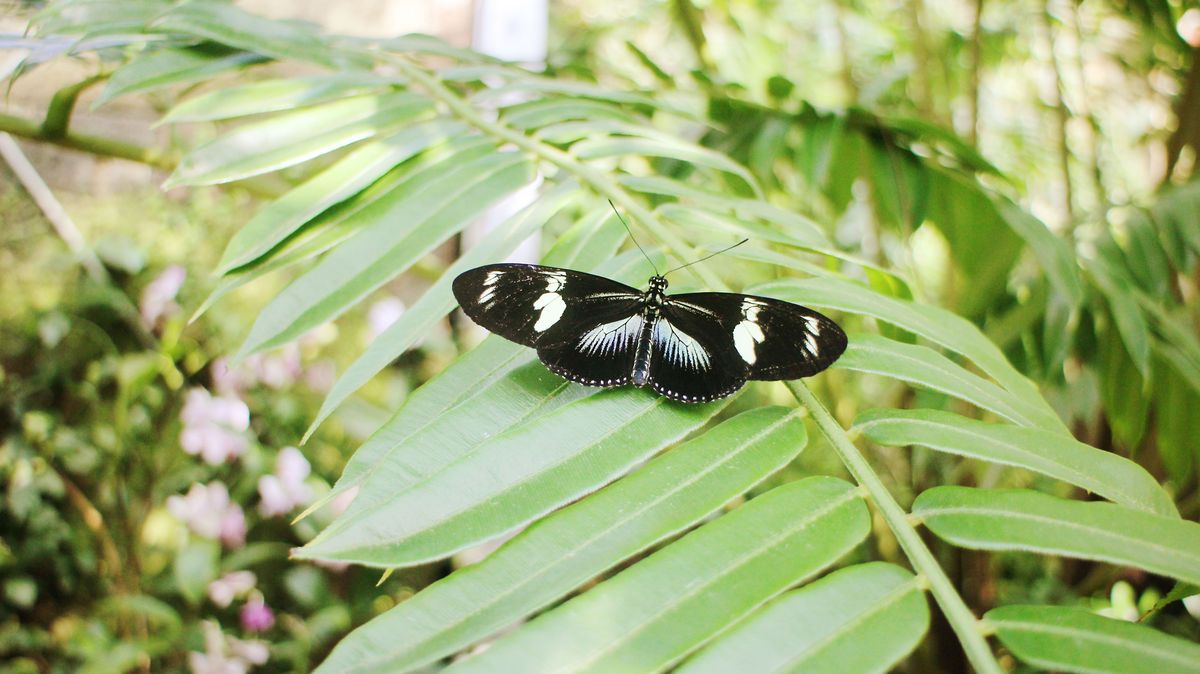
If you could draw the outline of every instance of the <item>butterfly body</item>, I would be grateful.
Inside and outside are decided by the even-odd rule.
[[[693,293],[667,295],[668,280],[658,275],[651,277],[644,292],[603,277],[571,270],[527,264],[494,264],[466,271],[454,280],[453,291],[465,313],[475,322],[506,339],[535,348],[541,361],[553,372],[571,381],[594,386],[647,385],[663,396],[683,402],[704,402],[728,396],[750,379],[775,380],[810,376],[828,367],[846,349],[846,334],[830,319],[805,307],[769,298],[729,293]]]

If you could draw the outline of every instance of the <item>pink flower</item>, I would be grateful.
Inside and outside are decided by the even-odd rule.
[[[302,453],[295,447],[285,447],[278,454],[274,473],[259,478],[258,487],[260,498],[259,510],[266,518],[289,513],[297,507],[308,503],[312,497],[311,489],[304,483],[311,471],[311,466]]]
[[[239,614],[242,628],[250,632],[262,632],[268,630],[274,625],[275,619],[273,612],[261,596],[255,596],[244,604]]]
[[[236,397],[212,396],[205,388],[195,387],[188,391],[181,416],[184,426],[180,438],[181,445],[188,454],[201,456],[209,465],[218,465],[234,460],[246,451],[249,444],[244,432],[249,428],[249,411],[245,403]]]
[[[304,380],[309,389],[318,393],[328,393],[332,388],[337,378],[336,367],[332,360],[325,359],[312,363],[305,371],[304,376]]]
[[[178,311],[179,307],[174,301],[187,276],[187,272],[183,267],[176,265],[167,268],[144,288],[139,303],[141,316],[146,326],[152,329],[157,325],[162,318]]]
[[[377,338],[399,319],[406,309],[405,304],[397,297],[385,297],[373,303],[368,311],[368,341],[373,341]]]
[[[207,586],[207,595],[214,604],[222,608],[228,607],[234,599],[247,593],[255,587],[257,578],[253,572],[242,570],[227,573]]]
[[[254,640],[242,640],[223,634],[215,621],[205,621],[202,625],[205,643],[205,652],[192,652],[188,654],[189,667],[194,674],[246,674],[251,666],[265,664],[269,657],[269,648],[265,642]]]
[[[228,490],[222,482],[213,482],[206,485],[194,483],[185,496],[172,495],[167,500],[167,509],[176,517],[183,521],[194,534],[207,538],[218,539],[228,547],[239,547],[244,544],[246,531],[244,513],[239,505],[230,501]]]

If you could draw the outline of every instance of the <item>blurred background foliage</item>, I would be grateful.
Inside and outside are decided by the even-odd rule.
[[[726,196],[757,197],[821,224],[838,247],[862,260],[866,281],[878,292],[950,309],[978,324],[1025,376],[1034,380],[1076,438],[1139,463],[1168,489],[1185,520],[1200,517],[1200,184],[1193,179],[1200,144],[1200,10],[1193,1],[923,2],[920,0],[799,3],[773,0],[572,0],[553,3],[547,76],[652,94],[656,103],[699,112],[702,126],[632,101],[660,127],[724,154],[748,168],[753,181],[714,171],[709,177]],[[286,560],[286,549],[312,539],[330,515],[288,523],[340,476],[351,450],[362,443],[414,389],[447,366],[468,341],[444,321],[323,424],[302,449],[304,471],[285,459],[320,409],[335,372],[343,372],[405,306],[420,297],[453,258],[445,247],[371,295],[368,302],[289,345],[228,370],[222,356],[236,351],[259,310],[297,276],[291,269],[261,278],[234,291],[193,322],[187,322],[215,286],[222,248],[253,212],[312,171],[292,168],[269,180],[169,191],[152,186],[108,195],[58,192],[107,272],[96,279],[52,236],[52,229],[10,173],[0,182],[0,653],[16,671],[219,671],[216,667],[308,670],[347,632],[441,577],[455,564],[424,565],[393,574]],[[1080,604],[1128,620],[1156,609],[1154,627],[1193,640],[1200,636],[1196,620],[1180,602],[1157,606],[1174,587],[1163,579],[1129,567],[960,549],[928,538],[968,605],[979,610],[1021,602]],[[1039,479],[917,448],[875,447],[874,459],[903,503],[933,485],[1025,486]],[[948,396],[885,378],[831,372],[821,384],[846,425],[866,408],[954,407]],[[130,93],[163,112],[185,95],[257,79],[248,62],[116,92],[114,71],[131,54],[116,40],[93,65],[107,76],[108,94]],[[0,126],[16,136],[74,146],[101,156],[137,156],[160,170],[216,131],[202,123],[141,148],[51,134],[6,112]],[[945,624],[902,667],[908,671],[964,671]],[[804,475],[840,472],[835,455],[818,443],[771,485]],[[686,180],[697,165],[670,157],[633,157],[653,174]],[[42,8],[37,2],[4,5],[19,20]],[[874,557],[895,558],[895,541],[880,535]],[[781,389],[766,389],[744,408],[782,399]],[[221,509],[231,520],[203,522],[196,509]],[[745,267],[745,283],[772,279],[761,267]],[[878,328],[894,340],[916,337],[891,325]],[[204,427],[202,439],[185,439],[189,428]],[[569,230],[559,218],[547,238]]]

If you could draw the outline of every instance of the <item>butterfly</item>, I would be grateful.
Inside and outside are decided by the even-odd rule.
[[[538,356],[550,371],[571,381],[590,386],[612,387],[624,385],[647,386],[669,399],[690,403],[706,402],[733,394],[749,380],[783,380],[811,376],[829,367],[845,350],[848,338],[833,320],[806,307],[772,298],[730,293],[708,292],[667,295],[668,281],[656,271],[645,292],[598,275],[566,269],[519,263],[504,263],[478,267],[462,273],[453,281],[453,292],[465,314],[480,326],[513,342],[535,348]]]

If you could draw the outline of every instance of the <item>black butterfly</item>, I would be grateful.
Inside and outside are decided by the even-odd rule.
[[[526,264],[494,264],[465,271],[454,280],[453,292],[465,313],[479,325],[507,339],[537,349],[538,357],[553,372],[572,381],[591,386],[649,385],[658,393],[676,401],[696,403],[722,398],[740,389],[747,380],[787,380],[814,375],[830,366],[844,351],[848,341],[842,329],[828,317],[799,305],[765,297],[713,292],[666,295],[667,280],[661,275],[652,276],[645,292],[603,277],[572,270]]]

